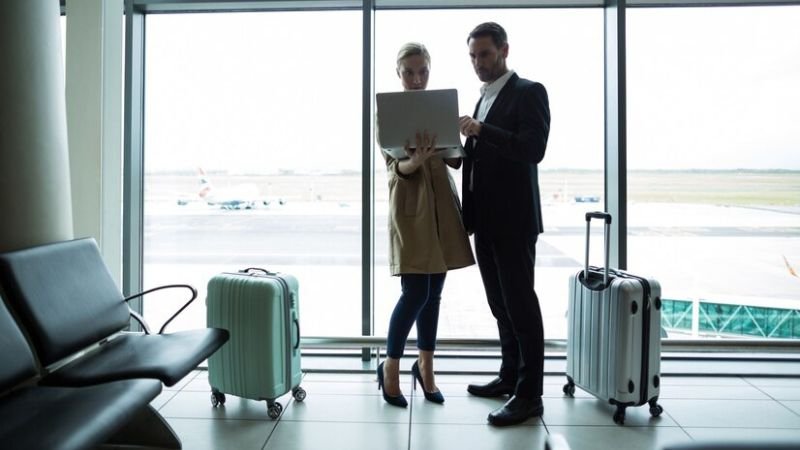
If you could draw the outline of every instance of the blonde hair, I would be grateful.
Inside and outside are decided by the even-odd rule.
[[[402,45],[398,53],[396,62],[398,70],[402,61],[410,56],[421,55],[426,61],[430,66],[431,60],[430,55],[427,49],[423,44],[415,42],[410,42]]]

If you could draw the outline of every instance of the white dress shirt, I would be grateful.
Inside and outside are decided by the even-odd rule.
[[[482,123],[485,119],[492,105],[496,99],[499,93],[509,79],[515,72],[509,69],[506,73],[491,83],[485,83],[480,87],[481,95],[481,99],[477,114],[475,118]],[[471,192],[473,189],[473,172],[470,172],[469,189]]]
[[[506,73],[491,83],[484,83],[480,89],[482,98],[476,118],[480,122],[484,121],[491,107],[501,90],[510,78],[515,72],[509,69]]]

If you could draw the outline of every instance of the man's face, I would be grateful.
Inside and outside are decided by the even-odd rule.
[[[508,54],[508,45],[506,44],[499,48],[496,47],[490,35],[469,39],[469,53],[473,67],[480,80],[484,82],[492,82],[498,78],[506,72],[506,66],[505,61]]]
[[[400,77],[404,90],[424,90],[428,84],[429,72],[429,65],[425,58],[421,55],[412,55],[402,59],[397,69],[398,76]]]

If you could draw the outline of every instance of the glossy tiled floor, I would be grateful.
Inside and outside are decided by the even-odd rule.
[[[309,396],[300,404],[287,395],[279,400],[284,406],[283,416],[274,421],[267,418],[265,403],[228,396],[224,407],[212,408],[206,371],[196,371],[172,388],[166,388],[153,403],[183,441],[183,449],[279,449],[283,450],[380,449],[543,449],[547,433],[562,433],[573,450],[622,449],[659,449],[668,444],[714,439],[787,440],[800,443],[800,378],[716,377],[663,377],[661,399],[664,415],[651,419],[646,407],[628,409],[625,427],[615,425],[612,420],[613,408],[578,390],[573,399],[562,395],[563,376],[547,376],[545,380],[545,416],[517,426],[499,429],[486,424],[486,415],[503,401],[470,397],[465,388],[468,383],[488,381],[492,376],[438,375],[436,381],[446,398],[444,406],[426,402],[420,393],[412,391],[410,374],[402,374],[403,389],[411,404],[405,410],[383,403],[373,374],[307,373],[302,384]]]

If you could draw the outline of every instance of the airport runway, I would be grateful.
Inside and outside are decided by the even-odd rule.
[[[191,208],[170,205],[145,216],[145,261],[154,263],[175,262],[232,262],[254,259],[268,259],[280,264],[361,264],[361,220],[359,208],[309,204],[293,207],[288,206],[261,210],[221,210],[203,206]],[[702,213],[694,207],[674,207],[672,212],[660,210],[652,215],[663,218],[643,225],[631,224],[628,228],[629,238],[711,237],[716,238],[756,238],[768,240],[779,238],[800,239],[800,211],[792,213],[737,208],[738,218],[734,219],[722,216],[710,206]],[[546,232],[540,238],[537,264],[543,266],[579,266],[575,259],[547,242],[549,238],[574,237],[582,242],[586,233],[582,214],[593,205],[570,205],[566,213],[563,208],[544,208]],[[388,249],[385,214],[375,217],[375,255],[377,261],[385,263]],[[602,228],[596,221],[592,235],[602,239]],[[694,216],[692,222],[682,218],[675,226],[671,216]],[[755,221],[750,218],[753,212],[762,217]],[[636,211],[632,211],[632,222],[637,220]],[[764,215],[774,215],[773,221],[765,219]],[[720,208],[729,214],[731,208]],[[649,207],[641,212],[647,215]]]
[[[198,287],[202,300],[206,283],[216,273],[250,267],[260,267],[296,274],[301,281],[302,324],[305,335],[358,335],[361,331],[361,229],[360,206],[307,203],[250,211],[223,211],[198,204],[182,206],[166,204],[146,205],[145,232],[145,287],[184,281]],[[664,298],[679,299],[737,300],[748,303],[800,306],[800,279],[791,275],[786,262],[800,273],[800,211],[789,209],[770,210],[690,205],[633,204],[629,210],[628,269],[638,274],[655,276],[662,284]],[[545,232],[538,241],[536,283],[549,338],[565,337],[568,277],[583,266],[585,243],[584,213],[602,206],[595,204],[559,204],[544,206]],[[440,335],[452,337],[493,337],[497,332],[486,303],[476,265],[448,273],[440,316]],[[385,206],[377,205],[375,224],[374,300],[376,334],[383,334],[399,291],[399,281],[388,274]],[[202,302],[197,302],[175,323],[176,329],[191,328],[204,321],[205,310]],[[172,310],[153,299],[145,301],[145,316],[159,324]],[[592,230],[591,264],[602,263],[602,238],[599,222]]]

